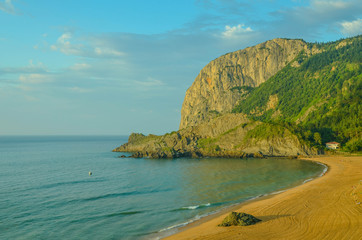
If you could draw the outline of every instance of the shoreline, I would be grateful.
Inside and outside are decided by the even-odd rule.
[[[276,195],[295,188],[300,186],[306,183],[314,180],[324,176],[328,171],[330,167],[326,164],[322,163],[313,160],[297,159],[303,161],[311,161],[316,163],[325,167],[322,172],[314,177],[305,180],[299,184],[277,190],[274,192],[263,194],[256,196],[238,203],[235,203],[231,205],[225,206],[220,209],[211,212],[201,216],[196,217],[186,222],[178,224],[162,229],[158,233],[156,239],[164,239],[173,235],[187,230],[188,229],[195,227],[210,220],[214,218],[231,212],[232,211],[237,211],[240,207],[253,202],[262,200],[270,198]]]
[[[222,207],[222,208],[204,215],[197,217],[186,222],[174,225],[159,231],[155,239],[165,239],[172,236],[176,234],[197,226],[210,220],[221,215],[227,214],[233,211],[237,211],[240,207],[250,203],[270,198],[276,195],[290,190],[300,186],[306,183],[314,180],[324,176],[328,171],[330,167],[326,164],[322,163],[313,160],[297,159],[303,161],[311,161],[316,163],[325,167],[322,172],[318,175],[312,178],[307,179],[299,184],[289,187],[280,189],[273,192],[268,193],[256,196],[238,203],[234,203],[234,204]]]
[[[225,208],[187,224],[186,226],[175,228],[174,232],[164,236],[162,239],[230,239],[242,237],[248,239],[306,239],[307,235],[310,239],[320,238],[314,235],[310,236],[309,230],[312,234],[320,228],[313,229],[313,224],[307,224],[308,228],[304,228],[302,222],[304,221],[303,214],[299,214],[300,210],[308,211],[310,215],[314,212],[319,212],[318,208],[312,209],[306,205],[314,199],[316,203],[321,202],[317,195],[325,192],[323,191],[318,191],[318,187],[324,186],[330,188],[331,180],[339,180],[332,178],[339,174],[343,176],[345,168],[348,167],[348,170],[357,173],[352,178],[362,182],[362,156],[325,156],[315,158],[304,158],[300,160],[312,161],[327,167],[320,175],[310,180],[306,179],[302,184],[248,200]],[[246,227],[217,227],[224,217],[232,211],[245,212],[253,215],[263,220],[261,223]],[[333,234],[331,236],[331,229],[323,231],[326,238],[328,235],[332,239],[354,239],[353,236],[360,236],[362,232],[358,227],[362,224],[362,218],[359,219],[353,216],[351,221],[347,219],[352,225],[351,229],[344,229],[343,232],[353,231],[353,235],[339,235],[343,238],[335,238]],[[362,204],[349,204],[350,207],[357,208],[356,213],[362,214]],[[286,228],[288,219],[299,227],[292,231],[290,227]],[[318,217],[325,218],[329,211],[332,216],[334,208],[331,208]],[[338,181],[342,185],[349,185],[345,183],[352,181],[351,177],[344,181]],[[333,229],[340,225],[337,220],[333,226],[329,226]],[[305,196],[305,191],[314,193],[315,194]],[[342,205],[340,210],[342,215],[345,209]],[[283,212],[290,212],[294,214],[280,214]],[[283,234],[283,229],[288,230],[287,233]],[[274,234],[279,230],[280,234]],[[328,227],[327,223],[322,226]],[[290,203],[284,206],[285,202]],[[260,228],[265,228],[262,232]],[[274,213],[279,214],[270,214],[269,212]],[[298,217],[295,217],[296,212]],[[300,216],[300,221],[297,220]]]

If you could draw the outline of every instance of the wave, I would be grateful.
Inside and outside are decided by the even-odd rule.
[[[142,191],[133,191],[116,193],[112,193],[100,195],[92,197],[78,199],[74,199],[67,202],[68,203],[79,202],[83,202],[94,201],[102,199],[115,198],[123,196],[135,195],[148,194],[158,192],[166,192],[172,190],[170,189],[152,189],[154,190]]]
[[[172,210],[170,212],[182,211],[187,210],[194,210],[196,209],[210,207],[211,205],[215,205],[214,204],[208,203],[204,204],[189,206],[183,207]]]
[[[305,180],[304,179],[303,184],[313,180],[315,178],[310,178]]]
[[[124,212],[111,213],[109,214],[99,215],[87,217],[76,219],[69,222],[74,223],[81,223],[93,221],[106,218],[121,217],[125,217],[130,215],[134,215],[144,213],[144,211],[126,211]]]
[[[204,204],[192,206],[183,207],[180,209],[185,210],[192,210],[200,208],[208,207],[212,205],[209,203],[205,204]]]
[[[129,215],[133,215],[137,214],[144,213],[144,211],[130,211],[126,212],[121,212],[109,214],[105,215],[105,217],[113,217],[118,216]]]
[[[319,176],[319,177],[324,176],[324,175],[328,170],[328,166],[325,164],[319,162],[315,162],[318,164],[324,166],[324,170],[322,172]]]
[[[61,186],[73,185],[80,184],[84,184],[98,182],[103,182],[106,180],[104,179],[88,179],[86,180],[70,181],[54,183],[50,184],[47,184],[36,187],[27,190],[33,190],[33,189],[37,190],[42,189],[46,189],[53,188]]]
[[[139,194],[141,193],[138,191],[131,191],[131,192],[113,193],[101,195],[87,198],[73,200],[76,201],[85,202],[89,201],[93,201],[101,199],[114,198],[122,196],[134,195]]]
[[[189,221],[177,224],[171,226],[160,230],[159,233],[171,230],[177,228],[179,228],[185,226],[202,218],[203,217],[207,216],[205,215],[201,215],[203,216],[198,215],[196,216],[190,220]]]

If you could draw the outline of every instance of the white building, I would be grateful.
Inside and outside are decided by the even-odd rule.
[[[339,149],[340,147],[340,143],[336,142],[330,142],[326,143],[326,148],[329,149]]]

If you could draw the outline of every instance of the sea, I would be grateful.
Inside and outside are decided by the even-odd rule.
[[[0,136],[0,239],[118,239],[158,239],[175,232],[180,227],[232,205],[297,186],[321,175],[326,171],[326,166],[308,161],[281,158],[259,159],[202,158],[198,159],[185,158],[173,159],[121,158],[122,153],[111,151],[128,140],[126,136]]]

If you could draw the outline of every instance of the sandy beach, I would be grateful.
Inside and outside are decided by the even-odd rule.
[[[362,202],[362,178],[362,156],[349,157],[337,156],[330,156],[326,157],[306,159],[306,160],[317,161],[329,166],[328,172],[324,176],[299,186],[278,194],[241,204],[233,208],[234,211],[245,212],[253,215],[263,221],[254,225],[243,227],[219,227],[217,226],[231,210],[213,216],[202,220],[184,228],[178,233],[166,238],[179,240],[184,239],[329,239],[361,239],[362,233]]]

